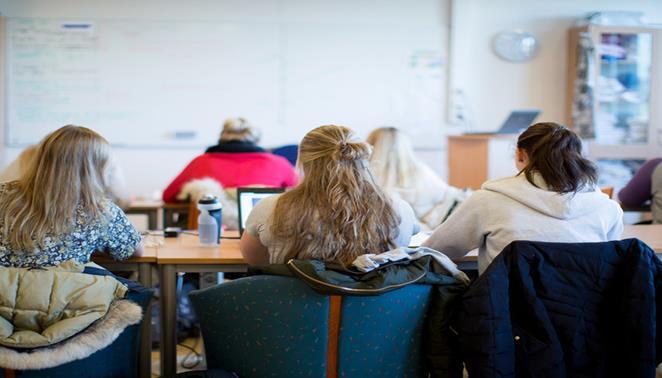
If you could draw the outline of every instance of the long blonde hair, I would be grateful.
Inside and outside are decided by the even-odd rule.
[[[275,207],[270,232],[279,240],[283,240],[287,258],[311,258],[350,264],[357,256],[368,253],[378,253],[394,248],[400,219],[387,195],[374,183],[367,162],[371,152],[370,146],[366,143],[355,139],[353,131],[343,126],[328,125],[319,127],[307,133],[300,144],[298,163],[304,174],[303,179],[299,185],[279,198]]]
[[[370,160],[370,166],[377,180],[383,188],[407,188],[414,185],[420,174],[419,169],[420,164],[414,153],[414,151],[408,138],[399,129],[392,127],[383,127],[373,130],[369,135],[366,141],[373,146],[373,153]]]
[[[219,140],[220,143],[227,142],[236,141],[243,142],[256,143],[260,140],[260,135],[257,129],[252,126],[245,118],[239,117],[237,118],[229,118],[224,121],[223,128]]]
[[[18,180],[8,185],[5,194],[0,200],[1,217],[4,225],[3,237],[15,251],[32,251],[39,247],[43,247],[43,240],[47,234],[57,235],[70,231],[75,221],[77,207],[82,207],[82,212],[92,219],[104,219],[104,209],[107,199],[104,180],[104,174],[109,160],[110,150],[108,142],[96,132],[84,127],[67,125],[46,136],[40,143],[34,156],[29,162],[27,169]]]

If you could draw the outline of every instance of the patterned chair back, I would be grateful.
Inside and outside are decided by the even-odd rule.
[[[191,300],[201,323],[208,368],[220,368],[237,373],[240,377],[335,377],[339,376],[352,377],[388,376],[393,377],[419,377],[424,375],[422,345],[422,333],[432,286],[424,285],[412,285],[378,296],[367,297],[319,295],[296,278],[271,276],[253,276],[232,281],[211,288],[190,293]]]

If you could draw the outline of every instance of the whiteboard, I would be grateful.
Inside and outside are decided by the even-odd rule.
[[[348,125],[364,135],[376,126],[395,125],[408,130],[420,144],[440,137],[444,116],[447,29],[443,26],[343,25],[191,21],[73,20],[10,18],[7,23],[7,112],[7,145],[23,145],[37,142],[47,133],[65,124],[83,125],[97,130],[114,145],[133,147],[197,147],[213,144],[217,139],[223,118],[245,116],[263,132],[262,144],[270,146],[297,142],[310,128],[329,123]]]

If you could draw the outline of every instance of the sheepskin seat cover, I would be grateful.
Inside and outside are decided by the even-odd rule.
[[[111,276],[96,276],[82,273],[84,265],[71,260],[55,267],[45,268],[14,268],[0,267],[0,345],[18,348],[35,348],[54,344],[70,337],[82,331],[99,319],[104,317],[115,300],[123,298],[127,290],[125,286]]]

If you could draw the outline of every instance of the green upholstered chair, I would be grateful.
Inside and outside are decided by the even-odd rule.
[[[412,285],[378,296],[369,297],[329,296],[317,294],[297,278],[270,276],[253,276],[225,283],[208,289],[191,292],[189,296],[200,320],[205,347],[208,368],[220,368],[237,373],[240,377],[336,377],[415,377],[424,376],[422,341],[422,332],[432,287],[425,285]]]

